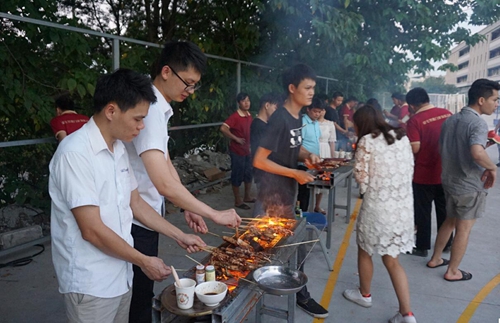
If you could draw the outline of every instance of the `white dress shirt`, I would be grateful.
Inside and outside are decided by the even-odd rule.
[[[140,156],[144,152],[150,150],[158,150],[164,153],[166,159],[168,151],[168,142],[169,138],[167,125],[170,118],[173,114],[171,106],[153,84],[153,89],[157,98],[157,102],[150,105],[148,115],[143,120],[145,126],[143,130],[135,137],[131,143],[125,143],[131,164],[138,183],[138,190],[141,197],[154,209],[160,214],[163,198],[158,191],[150,179],[144,164]],[[134,219],[133,223],[147,229],[152,230]]]
[[[71,209],[82,206],[98,206],[103,223],[133,247],[133,239],[131,235],[131,228],[133,216],[130,206],[131,191],[138,187],[123,143],[117,139],[113,146],[114,153],[110,151],[99,129],[91,117],[88,123],[61,142],[50,163],[49,192],[52,200],[51,213],[52,257],[58,280],[60,293],[81,293],[103,298],[109,298],[122,295],[130,289],[133,276],[132,265],[126,261],[107,255],[89,242],[84,240]]]

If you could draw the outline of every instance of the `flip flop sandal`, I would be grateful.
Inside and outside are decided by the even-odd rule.
[[[429,268],[436,268],[444,266],[447,266],[449,264],[449,260],[447,259],[442,258],[443,262],[441,264],[434,266],[429,266],[429,264],[427,264],[425,265]]]
[[[445,280],[450,282],[465,281],[470,280],[472,278],[472,274],[459,269],[459,270],[462,274],[462,278],[460,279],[450,279],[444,278]]]
[[[251,208],[247,205],[243,203],[244,204],[241,204],[234,207],[245,210],[250,210]]]
[[[246,201],[248,200],[244,200],[245,203],[255,203],[256,201],[255,197],[254,199],[250,200]]]

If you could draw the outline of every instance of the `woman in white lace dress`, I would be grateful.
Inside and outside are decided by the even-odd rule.
[[[406,274],[398,259],[398,255],[412,250],[414,243],[414,221],[412,187],[413,167],[413,155],[409,141],[401,129],[396,129],[386,123],[381,113],[376,111],[372,106],[366,105],[357,110],[353,118],[358,138],[355,160],[356,160],[354,174],[357,181],[360,185],[360,191],[364,196],[357,223],[358,265],[360,288],[344,291],[344,297],[364,307],[371,307],[371,296],[370,292],[373,269],[372,256],[375,252],[381,255],[384,264],[391,278],[399,303],[399,312],[389,322],[415,323],[416,319],[411,312],[408,282]]]
[[[320,158],[331,158],[335,150],[336,134],[335,126],[333,122],[325,119],[324,117],[326,113],[326,108],[330,108],[325,106],[325,109],[322,109],[318,122],[320,129],[321,133],[319,141]],[[315,189],[314,192],[316,194],[316,198],[314,212],[318,212],[326,214],[326,210],[322,209],[320,205],[322,198],[323,193],[327,193],[327,189]]]

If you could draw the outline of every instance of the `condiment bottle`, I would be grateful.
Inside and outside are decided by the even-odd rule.
[[[205,281],[214,281],[216,280],[215,269],[213,265],[208,265],[206,266]]]
[[[297,201],[296,203],[295,212],[295,216],[298,220],[299,219],[303,217],[303,213],[301,208],[300,207],[300,201]]]
[[[205,282],[205,266],[201,265],[197,265],[196,268],[196,280],[197,284],[199,284],[203,282]]]

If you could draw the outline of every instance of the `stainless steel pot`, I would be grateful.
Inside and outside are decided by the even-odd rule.
[[[308,280],[307,276],[303,272],[283,266],[265,266],[258,269],[253,272],[253,277],[255,281],[261,289],[270,294],[279,295],[286,295],[296,293],[304,286],[307,284]]]

